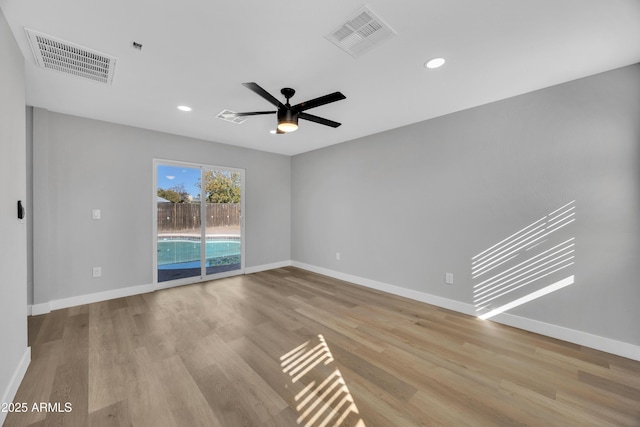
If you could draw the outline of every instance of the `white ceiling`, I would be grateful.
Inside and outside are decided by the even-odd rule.
[[[0,0],[0,6],[24,55],[26,64],[27,104],[54,111],[283,154],[292,155],[335,144],[612,69],[640,62],[640,0],[369,0],[325,0],[321,1],[265,0],[224,1],[208,0],[106,0]],[[37,67],[24,32],[25,27],[117,57],[114,81],[111,86]],[[275,116],[253,116],[240,125],[214,118],[221,110],[248,111],[273,109],[271,105],[240,84],[254,81],[279,99],[282,86],[296,89],[292,104],[340,90],[348,99],[307,111],[344,124],[336,129],[301,120],[298,132],[274,136],[268,132],[275,127]],[[356,59],[323,38],[366,4],[398,34]],[[436,70],[424,69],[425,60],[440,56],[448,59],[444,67]],[[183,104],[194,108],[190,113],[179,112],[176,107]],[[132,47],[133,40],[144,45],[140,52]]]

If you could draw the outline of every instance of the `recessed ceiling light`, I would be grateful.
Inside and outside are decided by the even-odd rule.
[[[441,67],[446,62],[444,58],[433,58],[425,63],[424,67],[431,69],[433,69]]]
[[[187,112],[192,111],[192,108],[187,106],[182,105],[177,107],[179,110]]]

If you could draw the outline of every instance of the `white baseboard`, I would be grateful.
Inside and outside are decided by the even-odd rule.
[[[475,309],[472,305],[422,292],[401,287],[377,281],[343,273],[295,261],[293,261],[292,266],[345,281],[404,297],[470,315],[475,314]]]
[[[198,281],[190,281],[188,282],[156,285],[152,284],[129,287],[77,296],[54,300],[45,303],[35,304],[28,306],[28,314],[34,316],[48,313],[55,310],[114,299],[124,297],[146,293],[161,289],[195,283]],[[262,271],[284,267],[293,265],[291,260],[245,268],[244,274],[250,274]],[[222,278],[237,274],[233,272],[223,273],[216,276],[216,278]]]
[[[37,315],[49,313],[50,311],[103,301],[140,294],[154,291],[154,284],[141,285],[94,293],[54,300],[47,303],[35,304],[30,307],[31,315]]]
[[[46,314],[50,312],[51,310],[51,306],[50,302],[46,302],[46,303],[35,304],[28,306],[28,311],[29,315],[38,316],[36,315]]]
[[[0,403],[8,403],[12,402],[23,379],[29,366],[31,359],[31,348],[27,347],[24,352],[22,357],[12,376],[10,381],[3,393],[0,399]],[[4,423],[7,413],[0,411],[0,426]]]
[[[640,346],[568,328],[539,321],[513,315],[506,313],[502,313],[490,319],[496,322],[543,335],[613,354],[623,357],[635,360],[640,361]]]
[[[267,264],[251,267],[245,268],[245,274],[251,274],[259,272],[264,271],[280,268],[291,266],[293,265],[291,260],[283,261],[275,263]]]
[[[117,289],[78,296],[51,301],[51,310],[55,310],[72,307],[80,305],[103,301],[151,292],[153,292],[154,288],[153,284],[148,284]]]
[[[640,346],[551,324],[506,313],[503,313],[494,317],[490,320],[499,323],[591,348],[635,360],[640,361]],[[475,307],[471,304],[461,302],[413,290],[331,270],[299,262],[293,260],[292,265],[302,269],[389,293],[470,315],[475,317]]]

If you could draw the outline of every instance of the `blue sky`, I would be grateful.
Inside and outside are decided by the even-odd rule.
[[[196,197],[200,192],[199,188],[196,185],[200,176],[200,169],[196,168],[190,168],[178,166],[173,166],[159,165],[157,177],[158,181],[158,188],[168,189],[182,184],[188,193],[194,197]]]

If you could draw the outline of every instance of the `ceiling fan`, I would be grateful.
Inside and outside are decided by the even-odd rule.
[[[286,103],[284,104],[270,94],[256,83],[251,82],[242,84],[278,108],[277,111],[266,111],[248,112],[232,113],[225,115],[228,117],[236,117],[271,114],[277,113],[277,125],[276,134],[282,134],[292,132],[298,129],[298,119],[302,119],[318,123],[324,125],[336,128],[342,124],[340,123],[313,115],[303,112],[309,109],[337,101],[347,99],[342,93],[336,92],[291,106],[289,100],[295,95],[295,90],[290,88],[282,88],[281,93],[286,99]]]

